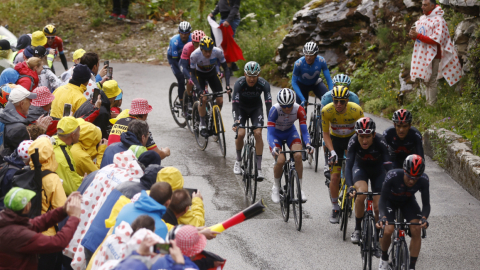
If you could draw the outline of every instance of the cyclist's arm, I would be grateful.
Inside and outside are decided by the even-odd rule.
[[[237,80],[234,85],[233,91],[232,104],[232,111],[234,123],[237,120],[240,114],[239,102],[240,102],[239,98],[241,87],[239,81],[240,80]]]
[[[276,146],[274,141],[275,139],[273,135],[275,132],[275,125],[277,118],[278,120],[278,115],[277,110],[273,107],[272,107],[268,115],[267,134],[267,141],[272,150],[273,148],[277,147]]]
[[[424,155],[424,151],[422,143],[422,137],[421,133],[417,130],[415,133],[416,150],[416,154],[419,155],[424,159],[425,159]]]
[[[328,118],[325,113],[326,109],[325,111],[325,106],[322,110],[322,122],[323,136],[325,144],[329,151],[335,150],[333,148],[333,145],[329,131],[330,120],[326,118]]]
[[[321,61],[321,67],[323,71],[323,73],[328,85],[328,90],[332,90],[333,88],[333,83],[331,77],[326,61]]]
[[[421,189],[422,205],[422,216],[426,218],[428,218],[430,213],[431,208],[430,203],[429,187],[429,183],[428,176],[425,175],[421,177],[426,177],[426,179],[421,179],[423,180],[423,184]]]
[[[197,60],[193,56],[194,54],[192,53],[190,57],[190,63],[191,73],[191,77],[190,77],[194,83],[197,89],[198,93],[203,93],[204,89],[201,89],[200,85],[197,78],[195,74],[197,72],[196,69]]]
[[[353,102],[360,106],[360,101],[358,97],[355,93],[351,92],[350,93],[349,101],[352,102]]]
[[[230,86],[230,74],[229,70],[230,70],[227,65],[226,61],[222,63],[221,64],[221,65],[223,68],[225,72],[225,77],[226,85],[229,86]]]
[[[387,172],[393,169],[393,166],[390,155],[389,156],[388,148],[387,144],[384,138],[381,138],[380,141],[380,146],[382,153],[383,161],[383,165],[386,171]]]
[[[307,145],[311,144],[310,143],[310,136],[308,131],[307,122],[307,118],[306,113],[303,107],[301,106],[299,106],[299,108],[297,112],[297,118],[299,121],[300,129],[303,136],[304,143]]]
[[[384,216],[386,216],[386,206],[389,194],[391,192],[392,182],[394,181],[388,181],[391,179],[396,175],[391,172],[390,172],[388,173],[387,174],[385,180],[382,187],[381,196],[379,202],[379,216],[380,218]]]
[[[263,92],[264,90],[264,98],[266,110],[268,113],[272,107],[272,99],[270,85],[267,81],[265,85]]]
[[[353,185],[353,174],[352,172],[353,166],[355,162],[355,154],[356,152],[355,141],[357,138],[357,136],[352,136],[352,137],[349,142],[347,152],[346,162],[345,173],[345,180],[348,187],[354,186]]]
[[[180,63],[179,63],[181,67],[181,70],[187,80],[190,79],[191,79],[189,66],[188,65],[188,60],[184,59],[180,59]]]
[[[63,66],[64,66],[65,70],[68,70],[68,67],[67,60],[63,52],[64,51],[60,52],[59,51],[59,55]]]

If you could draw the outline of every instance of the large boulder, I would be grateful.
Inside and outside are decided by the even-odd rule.
[[[422,1],[420,0],[405,0],[403,1],[406,7],[409,8],[420,8],[422,4]]]
[[[463,68],[464,72],[468,72],[470,68],[470,64],[468,62],[468,52],[475,43],[472,37],[473,34],[478,27],[480,27],[480,18],[468,18],[458,24],[453,39],[455,45],[460,59],[463,64]]]
[[[463,13],[474,16],[479,16],[480,14],[480,1],[476,0],[439,0],[440,3],[444,5],[448,5],[452,7],[456,10]]]

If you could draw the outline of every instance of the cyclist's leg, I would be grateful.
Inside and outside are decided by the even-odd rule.
[[[418,223],[422,217],[420,208],[415,198],[412,198],[406,202],[402,205],[401,210],[405,219],[410,222],[414,223]],[[411,234],[410,251],[410,256],[414,258],[415,261],[418,256],[421,248],[421,227],[417,225],[414,225],[409,228]]]
[[[282,131],[276,130],[269,136],[267,136],[267,140],[270,136],[270,139],[274,140],[275,144],[275,146],[281,150],[282,148],[282,142],[287,138],[288,134],[288,133]],[[274,179],[280,181],[282,174],[283,170],[283,166],[285,162],[285,156],[284,154],[280,154],[277,158],[276,163],[274,167]],[[273,150],[270,146],[271,141],[270,140],[268,141],[270,152]]]
[[[262,128],[258,128],[253,130],[256,144],[255,146],[256,150],[256,158],[257,166],[258,170],[261,170],[262,157],[263,151],[263,147],[264,145],[262,135]],[[249,118],[251,119],[252,125],[253,126],[263,126],[264,124],[263,110],[263,106],[259,106],[251,111],[251,113],[249,113]]]
[[[394,225],[386,225],[384,228],[383,238],[381,238],[382,260],[387,261],[388,259],[388,250],[390,246],[391,242],[392,235],[394,230]],[[397,208],[397,206],[393,204],[388,200],[387,199],[386,208],[387,210],[385,214],[386,214],[387,222],[394,222],[395,218],[395,212]]]
[[[328,91],[324,83],[323,82],[319,82],[319,83],[312,86],[312,89],[317,98],[321,99],[324,94],[328,92]]]
[[[237,138],[235,142],[236,148],[237,157],[237,161],[241,161],[241,154],[244,144],[244,139],[246,132],[247,131],[243,128],[239,128]],[[246,126],[246,122],[248,119],[246,111],[242,108],[240,106],[240,117],[239,115],[240,126]]]
[[[185,79],[183,74],[178,67],[178,62],[175,58],[174,60],[171,56],[168,56],[167,58],[173,73],[175,76],[177,80],[178,86],[178,94],[179,100],[183,100],[183,94],[185,90]],[[177,63],[174,63],[174,61],[177,62]]]
[[[353,182],[357,192],[368,192],[368,177],[364,169],[359,166],[355,163],[352,169],[353,177]],[[366,195],[357,195],[355,202],[355,213],[356,223],[355,230],[361,230],[361,222],[363,218],[364,214],[365,203]]]
[[[373,192],[380,192],[382,191],[383,181],[385,180],[386,174],[385,170],[382,165],[381,165],[374,168],[371,168],[368,173],[369,178],[371,182],[371,187]],[[380,195],[377,195],[373,197],[373,204],[375,215],[375,220],[378,221],[379,215],[379,211],[378,204],[380,199]]]
[[[218,74],[217,74],[215,69],[214,69],[208,73],[208,77],[207,80],[209,85],[213,92],[213,93],[222,92],[222,83],[220,79]],[[216,99],[216,104],[220,107],[220,111],[222,109],[223,105],[223,94],[217,94],[214,96]]]
[[[201,89],[198,89],[199,93],[198,91],[199,94],[204,93],[203,89],[205,88],[206,79],[205,78],[205,73],[200,72],[196,70],[195,69],[195,74],[191,74],[196,76],[199,83]],[[199,107],[199,114],[203,121],[206,114],[206,108],[207,98],[204,96],[200,106]],[[202,122],[202,125],[206,125],[204,124],[206,123]]]
[[[341,168],[342,164],[341,163],[337,163],[333,165],[331,174],[331,178],[330,189],[331,195],[332,209],[338,211],[339,209],[338,202],[338,198],[340,179]],[[348,143],[349,138],[341,138],[331,135],[333,147],[337,155],[342,155],[345,151],[347,149]]]
[[[287,144],[292,151],[295,151],[302,150],[302,143],[300,139],[300,137],[294,125],[292,127],[289,132],[289,135],[287,140]],[[295,162],[295,168],[297,172],[297,173],[301,183],[302,182],[303,170],[303,164],[301,151],[293,154]]]

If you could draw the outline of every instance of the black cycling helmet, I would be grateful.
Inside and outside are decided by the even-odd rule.
[[[332,97],[332,98],[337,99],[348,99],[350,95],[348,88],[348,87],[340,85],[334,87],[331,93]]]
[[[425,169],[425,164],[424,160],[421,156],[414,154],[412,155],[408,155],[403,164],[403,168],[406,173],[411,176],[415,177],[419,177],[424,173]]]
[[[46,25],[43,30],[44,34],[47,35],[54,35],[56,33],[56,29],[54,25]]]
[[[199,45],[202,50],[209,51],[213,50],[214,44],[214,43],[213,39],[207,36],[204,36],[200,41],[200,45]]]
[[[355,130],[357,133],[358,134],[371,134],[375,133],[376,127],[376,125],[372,118],[367,117],[363,117],[358,120],[357,121],[355,124]]]
[[[400,109],[396,111],[395,111],[392,118],[392,121],[397,124],[400,123],[406,123],[411,124],[412,120],[412,116],[411,112],[410,112],[405,109]]]

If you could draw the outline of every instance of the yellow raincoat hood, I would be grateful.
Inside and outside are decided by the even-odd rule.
[[[102,138],[102,134],[100,129],[96,126],[91,123],[87,122],[84,122],[80,124],[80,135],[78,145],[93,158],[95,158],[98,152],[97,151],[97,147],[96,147],[100,142]]]
[[[35,153],[35,148],[38,148],[39,160],[42,166],[42,170],[49,170],[53,172],[57,171],[58,165],[54,153],[52,144],[49,138],[43,137],[34,141],[29,148],[28,152],[30,156]],[[30,161],[30,166],[33,171],[34,168],[33,161]]]

